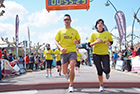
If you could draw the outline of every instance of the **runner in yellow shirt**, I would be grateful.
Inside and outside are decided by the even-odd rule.
[[[60,57],[61,51],[57,49],[54,51],[54,52],[56,59],[56,66],[58,73],[59,71],[59,76],[61,76],[61,61]]]
[[[61,62],[63,70],[63,74],[67,75],[66,76],[66,78],[70,78],[69,91],[69,92],[73,92],[73,83],[75,75],[75,74],[74,70],[77,57],[76,50],[76,44],[80,44],[80,39],[81,39],[77,30],[76,30],[70,26],[71,20],[72,22],[71,18],[69,14],[65,14],[64,16],[64,20],[65,28],[60,29],[57,34],[55,38],[56,41],[55,42],[56,45],[61,52],[62,53],[61,56]],[[70,69],[68,69],[68,65],[70,64]]]
[[[77,59],[76,66],[76,70],[77,70],[79,74],[80,70],[79,72],[80,68],[80,57],[82,57],[82,54],[80,53],[78,47],[77,49]]]
[[[50,44],[46,44],[46,50],[44,51],[45,59],[46,61],[43,63],[47,63],[47,70],[46,68],[47,73],[46,77],[49,77],[49,69],[50,71],[50,77],[52,77],[51,69],[52,69],[53,56],[54,52],[53,51],[50,47]],[[44,67],[45,67],[45,66],[44,65]]]
[[[104,27],[104,21],[101,19],[99,19],[96,23],[95,28],[96,26],[97,31],[93,32],[89,38],[88,41],[89,46],[93,47],[93,57],[94,63],[96,67],[98,75],[98,78],[100,86],[99,90],[100,92],[104,91],[103,80],[103,71],[106,75],[106,78],[109,79],[110,67],[110,59],[109,55],[108,46],[111,46],[109,45],[113,44],[113,40],[110,33],[107,31],[105,31],[103,27]]]

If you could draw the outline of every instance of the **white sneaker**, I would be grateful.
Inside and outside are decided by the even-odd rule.
[[[109,79],[110,75],[111,74],[106,74],[106,79]]]
[[[69,92],[73,92],[73,87],[71,86],[69,86]]]
[[[46,74],[46,77],[49,77],[49,74]]]
[[[99,92],[103,92],[104,90],[104,86],[102,84],[99,89]]]

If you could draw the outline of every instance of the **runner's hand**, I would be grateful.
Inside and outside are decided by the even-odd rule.
[[[74,44],[78,44],[80,43],[76,40],[72,42],[76,43]]]
[[[102,38],[101,40],[100,37],[95,41],[98,43],[102,42]]]
[[[107,40],[106,45],[109,46],[112,44]]]
[[[60,48],[60,49],[62,53],[66,53],[66,50],[68,50],[64,48]]]

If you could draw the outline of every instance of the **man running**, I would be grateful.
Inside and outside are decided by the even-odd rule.
[[[81,39],[77,30],[71,27],[71,25],[70,25],[72,21],[70,16],[69,14],[65,14],[64,17],[64,21],[65,27],[59,30],[55,38],[56,41],[55,42],[56,45],[61,52],[62,52],[61,57],[61,62],[63,70],[63,74],[65,74],[67,78],[71,79],[70,80],[69,87],[69,92],[73,92],[73,83],[75,75],[75,74],[74,70],[77,57],[76,50],[76,44],[80,44],[80,39]],[[70,66],[68,70],[68,65],[70,65]]]

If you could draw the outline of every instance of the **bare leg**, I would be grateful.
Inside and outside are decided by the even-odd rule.
[[[75,72],[74,71],[76,60],[70,60],[70,84],[72,87],[75,76]]]
[[[46,68],[47,73],[48,75],[48,68]]]
[[[56,65],[57,71],[59,69],[58,66],[59,65]]]
[[[79,66],[78,68],[78,72],[80,70]]]
[[[63,73],[64,75],[68,73],[68,62],[62,65]]]
[[[101,76],[98,75],[98,78],[100,86],[103,85],[103,75]]]
[[[59,66],[59,72],[61,75],[61,66]]]
[[[51,67],[50,69],[50,74],[51,72]]]

